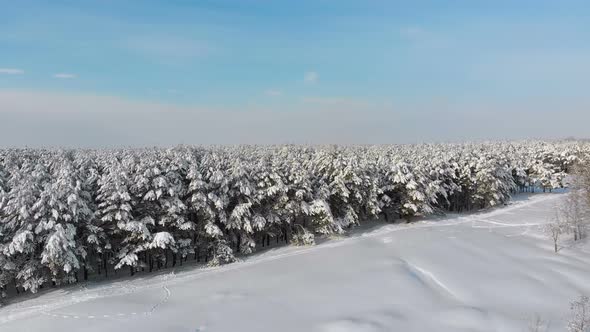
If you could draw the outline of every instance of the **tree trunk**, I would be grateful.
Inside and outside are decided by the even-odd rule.
[[[108,278],[108,269],[107,258],[105,254],[103,254],[104,259],[103,260],[105,276],[105,278]]]
[[[238,255],[240,252],[241,236],[242,235],[238,233],[237,235],[236,252]]]

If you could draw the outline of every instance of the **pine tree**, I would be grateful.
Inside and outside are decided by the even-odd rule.
[[[101,227],[111,234],[112,234],[110,242],[116,254],[115,269],[119,269],[124,266],[130,266],[132,275],[139,263],[138,253],[142,251],[151,240],[151,235],[147,226],[155,224],[153,218],[149,217],[145,217],[141,219],[134,219],[131,203],[131,196],[129,192],[128,186],[130,182],[128,173],[120,161],[115,158],[109,161],[104,170],[98,182],[99,187],[97,199],[99,203],[98,208],[98,215],[102,223]],[[108,268],[108,264],[104,269]]]
[[[49,176],[43,160],[40,156],[36,163],[26,159],[20,168],[12,172],[8,182],[11,189],[4,207],[4,230],[2,240],[2,250],[4,255],[9,262],[6,266],[4,280],[11,276],[15,278],[15,283],[27,290],[35,293],[47,279],[39,257],[39,248],[44,244],[36,238],[35,231],[38,225],[34,213],[34,205],[40,196]]]

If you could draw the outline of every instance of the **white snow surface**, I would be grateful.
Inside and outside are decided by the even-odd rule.
[[[433,218],[409,224],[391,224],[375,223],[346,237],[331,239],[312,247],[284,247],[265,251],[248,257],[237,263],[216,268],[185,267],[125,280],[95,282],[44,292],[0,308],[0,331],[316,331],[320,332],[431,331],[525,331],[532,316],[537,314],[550,325],[548,331],[564,331],[569,314],[569,302],[583,293],[590,294],[590,245],[586,242],[573,244],[567,240],[558,254],[554,253],[551,240],[539,232],[542,224],[549,222],[553,209],[565,195],[556,193],[520,196],[508,206],[480,213]]]

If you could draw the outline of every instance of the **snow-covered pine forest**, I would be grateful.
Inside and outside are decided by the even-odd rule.
[[[590,143],[529,141],[471,144],[395,145],[371,146],[272,146],[178,147],[170,149],[75,150],[19,149],[0,150],[0,287],[4,296],[10,286],[11,292],[37,292],[40,288],[77,282],[94,275],[109,277],[116,270],[124,269],[132,275],[138,271],[149,272],[195,260],[217,265],[233,262],[238,255],[248,254],[273,243],[314,244],[314,236],[342,233],[364,221],[379,218],[392,222],[407,217],[481,209],[505,203],[513,193],[537,190],[548,191],[566,186],[567,174],[577,162],[590,156]]]

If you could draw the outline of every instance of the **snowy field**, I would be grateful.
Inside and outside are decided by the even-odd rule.
[[[305,331],[331,332],[344,331],[526,331],[530,318],[536,314],[549,323],[549,331],[564,331],[569,314],[569,302],[582,293],[590,294],[590,246],[586,243],[571,245],[568,239],[558,254],[554,254],[551,240],[539,232],[540,227],[549,221],[555,207],[565,196],[553,193],[518,197],[507,207],[470,215],[455,215],[408,224],[374,224],[345,238],[331,239],[313,247],[284,247],[262,252],[238,263],[216,268],[197,268],[171,269],[157,275],[77,286],[42,293],[0,308],[0,331]]]

